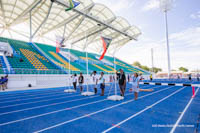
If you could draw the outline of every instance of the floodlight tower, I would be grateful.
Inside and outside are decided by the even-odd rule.
[[[165,18],[165,22],[166,34],[166,38],[167,50],[168,64],[168,78],[170,78],[171,71],[170,56],[169,40],[168,35],[168,25],[167,12],[171,9],[173,0],[160,0],[160,7],[163,12],[164,12]]]
[[[151,48],[151,55],[152,67],[152,73],[154,73],[154,60],[153,56],[154,56],[153,52],[153,48]]]

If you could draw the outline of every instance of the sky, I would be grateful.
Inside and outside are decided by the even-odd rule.
[[[128,20],[129,24],[136,26],[140,29],[142,34],[139,36],[138,41],[132,41],[128,43],[124,46],[116,53],[116,57],[130,64],[136,61],[138,61],[143,65],[150,67],[152,67],[151,49],[153,49],[153,61],[154,67],[162,68],[162,70],[166,72],[168,67],[167,56],[166,44],[165,23],[164,14],[160,8],[159,0],[92,0],[96,3],[100,3],[103,4],[112,10],[115,15],[123,17]],[[180,67],[187,67],[190,71],[195,70],[200,70],[200,0],[173,0],[171,8],[168,12],[169,39],[171,69],[176,70]],[[28,28],[21,28],[27,26],[22,24],[19,29],[27,29],[27,32],[20,32],[28,38],[29,34]],[[3,32],[7,36],[16,37],[17,35],[13,34],[12,36],[9,32]],[[2,32],[2,28],[0,30],[0,35]]]
[[[131,25],[139,27],[142,33],[138,40],[130,42],[121,48],[116,54],[117,57],[131,64],[135,61],[139,61],[143,65],[152,66],[151,53],[151,47],[153,50],[153,63],[155,67],[163,68],[163,71],[167,71],[168,64],[167,59],[167,55],[165,33],[165,22],[164,15],[160,7],[159,0],[94,0],[94,2],[104,4],[112,10],[116,16],[121,16],[127,19]],[[169,37],[170,54],[171,64],[171,69],[177,70],[181,66],[188,68],[190,70],[195,70],[200,69],[200,0],[174,0],[172,4],[171,8],[168,13]]]

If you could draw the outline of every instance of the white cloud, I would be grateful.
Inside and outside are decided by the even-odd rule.
[[[200,53],[200,36],[199,38],[200,32],[200,27],[191,27],[186,29],[179,32],[173,33],[169,35],[171,59],[171,65],[172,69],[177,69],[182,66],[189,68],[190,70],[194,70],[195,69],[200,68],[200,59],[199,61]],[[167,60],[166,43],[165,38],[156,41],[147,36],[143,35],[139,38],[139,41],[130,43],[122,48],[117,55],[119,57],[123,60],[128,62],[129,63],[133,63],[134,61],[138,61],[142,64],[151,67],[151,48],[155,49],[154,50],[154,65],[161,68],[165,71],[167,71]]]
[[[173,33],[169,35],[169,40],[171,56],[171,63],[172,69],[177,69],[182,66],[189,68],[190,70],[194,70],[195,69],[200,68],[200,64],[199,60],[200,54],[200,37],[199,39],[200,31],[200,27],[191,27],[189,28],[188,28],[179,32]],[[164,38],[161,42],[165,43]],[[159,61],[160,63],[162,62],[160,61]]]
[[[125,10],[123,9],[127,9],[133,6],[135,2],[135,0],[121,0],[116,2],[116,0],[108,0],[110,1],[106,0],[94,0],[95,3],[101,3],[105,5],[110,8],[113,12],[119,12]]]
[[[190,15],[190,18],[195,19],[200,19],[200,11],[198,11],[198,12]]]
[[[159,8],[159,0],[148,0],[148,3],[147,1],[143,7],[142,6],[142,11],[147,11],[157,9]]]
[[[144,5],[142,8],[142,11],[148,11],[158,9],[161,7],[168,10],[171,9],[171,8],[176,6],[176,5],[175,1],[177,0],[148,0]]]
[[[189,47],[199,46],[200,48],[200,36],[199,38],[200,32],[200,27],[192,27],[177,33],[173,33],[169,36],[171,41],[178,45],[178,44],[183,45],[184,43],[184,46],[191,46]]]
[[[196,15],[192,14],[191,13],[190,18],[195,19],[197,18]]]

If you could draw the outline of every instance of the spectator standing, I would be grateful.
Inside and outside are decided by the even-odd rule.
[[[74,74],[72,77],[73,82],[73,86],[75,90],[77,89],[76,85],[77,86],[78,79],[77,74]]]
[[[120,70],[120,73],[117,75],[118,77],[119,82],[119,86],[121,94],[121,96],[124,96],[125,92],[126,84],[126,77],[124,72],[121,68]]]
[[[92,81],[94,85],[94,93],[97,94],[97,87],[98,81],[97,74],[96,73],[98,72],[94,71],[92,74]]]
[[[80,75],[78,79],[79,83],[80,90],[82,93],[83,89],[84,78],[81,72]]]
[[[105,85],[105,81],[104,74],[105,73],[101,72],[101,75],[99,79],[101,91],[102,91],[101,94],[101,96],[104,96]]]

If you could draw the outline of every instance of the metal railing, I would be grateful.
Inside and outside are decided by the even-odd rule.
[[[66,74],[66,70],[68,73],[68,69],[64,69],[63,67],[63,70],[55,69],[42,70],[34,69],[18,68],[13,68],[9,69],[5,68],[1,68],[0,74],[45,74],[43,75],[52,74]],[[80,74],[81,71],[84,74],[88,73],[87,72],[86,70],[80,71],[75,71],[71,70],[70,74]],[[109,72],[108,72],[104,72],[104,74],[114,74]],[[97,71],[97,74],[99,74],[103,71]],[[89,71],[89,75],[90,74],[94,71]]]
[[[37,74],[35,75],[40,74],[46,75],[53,74],[69,74],[65,72],[68,72],[68,69],[64,68],[62,70],[60,69],[52,69],[44,70],[34,69],[18,68],[9,68],[11,69],[5,68],[1,68],[0,70],[0,74]],[[70,70],[70,74],[80,74],[80,72],[84,74],[87,74],[87,71],[85,70],[76,71]],[[102,72],[104,72],[104,74],[113,74],[116,72],[110,72],[100,71],[96,71],[98,75],[99,74]],[[125,72],[126,75],[131,75],[135,72]],[[94,72],[90,70],[88,71],[89,75]]]

